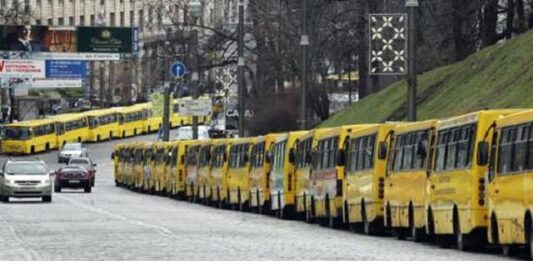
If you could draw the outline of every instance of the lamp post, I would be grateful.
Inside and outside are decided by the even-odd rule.
[[[407,80],[408,84],[408,121],[416,121],[417,116],[416,101],[417,78],[416,65],[416,24],[415,22],[416,10],[419,5],[418,0],[406,0],[406,6],[408,10],[408,30],[409,34],[408,41],[408,76]]]
[[[193,55],[192,59],[191,70],[192,68],[191,82],[198,84],[199,79],[198,66],[198,32],[196,28],[194,28],[192,37],[192,41],[190,46]],[[197,0],[191,0],[188,7],[190,14],[194,19],[194,25],[197,25],[197,21],[203,14],[201,1]],[[193,116],[192,129],[192,135],[194,140],[198,139],[198,116]],[[198,91],[199,86],[192,86],[192,93],[193,99],[198,99],[199,95],[199,89]]]
[[[308,76],[308,49],[310,44],[309,40],[308,31],[308,0],[302,0],[302,32],[300,41],[301,51],[302,67],[301,102],[300,121],[301,124],[300,129],[305,130],[307,127],[307,100]]]
[[[239,13],[239,17],[238,24],[239,22],[238,47],[238,92],[239,100],[238,104],[239,110],[238,116],[239,124],[239,137],[244,137],[245,133],[244,134],[245,124],[245,96],[244,73],[245,60],[244,57],[244,0],[239,0],[239,7],[238,5]]]

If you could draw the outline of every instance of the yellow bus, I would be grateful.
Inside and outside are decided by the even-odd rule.
[[[142,145],[143,153],[143,165],[142,163],[143,169],[142,184],[141,191],[144,193],[155,194],[155,187],[154,180],[152,177],[152,173],[155,173],[155,160],[154,143],[150,142],[146,142]]]
[[[120,143],[115,145],[111,154],[111,158],[113,162],[115,187],[116,185],[117,187],[122,185],[121,182],[122,178],[121,177],[121,157],[123,149],[122,148],[123,145]]]
[[[455,242],[458,248],[462,250],[470,246],[483,244],[486,238],[486,231],[488,223],[485,183],[485,174],[487,167],[479,164],[473,157],[477,152],[477,142],[484,140],[492,141],[492,135],[491,126],[498,117],[518,111],[519,110],[486,110],[441,120],[437,127],[437,139],[435,144],[433,165],[428,187],[426,232],[430,235],[435,236],[439,243],[446,245]]]
[[[88,140],[89,136],[89,130],[87,116],[82,114],[71,113],[73,114],[66,114],[50,117],[55,121],[56,125],[57,141],[58,146],[62,146],[68,142],[83,142]]]
[[[478,146],[479,153],[478,160],[484,165],[490,161],[488,180],[488,211],[490,219],[488,233],[489,242],[502,245],[504,254],[508,256],[515,246],[525,245],[529,255],[533,258],[533,244],[532,240],[533,232],[532,222],[533,204],[533,196],[530,192],[533,188],[533,109],[503,117],[497,120],[495,133],[492,140],[492,149],[489,156],[489,144],[486,140]]]
[[[133,182],[132,188],[137,191],[142,192],[144,172],[144,161],[145,163],[144,154],[145,150],[144,148],[145,144],[142,142],[133,142],[135,143],[130,143],[133,151],[133,162],[132,171],[133,179],[132,184]]]
[[[425,208],[426,190],[429,173],[431,169],[431,157],[430,149],[435,140],[437,120],[428,120],[426,121],[400,124],[394,128],[394,132],[393,141],[390,147],[387,175],[385,179],[385,226],[393,230],[398,237],[403,238],[409,236],[415,241],[420,241],[424,238],[425,230]]]
[[[56,131],[54,121],[49,119],[44,119],[40,120],[37,120],[8,124],[4,126],[4,130],[2,144],[2,152],[6,154],[34,154],[32,153],[47,151],[51,149],[56,149],[58,146],[56,140]]]
[[[186,173],[185,155],[187,147],[188,146],[187,141],[176,141],[171,143],[169,149],[171,159],[170,162],[170,171],[168,175],[168,179],[170,180],[171,194],[174,198],[181,200],[185,199],[186,195],[185,177]]]
[[[164,192],[163,188],[166,183],[165,176],[166,178],[166,169],[167,171],[166,165],[168,154],[168,142],[155,142],[153,148],[154,158],[153,171],[150,176],[150,183],[154,185],[154,193],[159,195]]]
[[[310,181],[311,213],[309,214],[321,224],[332,227],[341,225],[343,222],[343,209],[344,205],[343,196],[344,163],[339,161],[342,157],[344,161],[345,154],[340,151],[344,148],[348,134],[355,130],[370,126],[368,125],[346,125],[315,133],[314,138],[316,143],[314,154],[314,161],[311,167]]]
[[[198,161],[198,154],[201,142],[197,140],[189,140],[183,141],[186,145],[185,150],[185,195],[189,201],[193,201],[195,196],[194,191],[196,181],[197,182],[199,162]]]
[[[370,126],[352,131],[347,138],[348,142],[344,146],[344,152],[346,156],[344,187],[343,195],[344,201],[344,222],[348,224],[352,230],[362,224],[362,229],[365,234],[372,234],[381,232],[383,228],[384,192],[384,186],[388,155],[388,148],[392,137],[391,132],[395,125],[393,124],[385,123]]]
[[[155,116],[154,113],[151,102],[147,103],[142,103],[134,105],[142,109],[144,122],[143,123],[143,127],[142,132],[145,133],[151,133],[156,132],[161,128],[162,124],[162,116]]]
[[[296,151],[295,155],[296,159],[296,196],[295,198],[296,214],[299,218],[308,222],[312,222],[311,209],[311,176],[313,152],[315,150],[317,142],[316,136],[321,134],[330,130],[330,128],[322,128],[320,129],[314,129],[309,131],[299,139],[296,147]]]
[[[270,188],[271,210],[280,218],[284,218],[289,219],[294,218],[295,212],[295,181],[296,177],[295,173],[296,169],[295,163],[295,152],[298,139],[307,133],[309,131],[296,131],[294,132],[284,133],[279,135],[271,151],[272,160],[271,158],[272,169],[269,182],[270,184]]]
[[[249,175],[249,208],[259,213],[262,213],[265,207],[268,209],[270,202],[269,182],[268,182],[271,169],[271,165],[267,157],[271,149],[279,134],[266,134],[268,135],[256,137],[253,141],[251,151],[251,169]]]
[[[198,169],[197,180],[195,184],[195,199],[200,201],[205,204],[209,203],[208,202],[208,198],[211,196],[209,188],[209,183],[211,166],[210,161],[212,145],[209,140],[204,140],[206,141],[201,141],[200,146],[198,153]]]
[[[84,112],[88,119],[89,132],[88,136],[87,141],[95,142],[99,142],[102,140],[107,140],[111,139],[114,135],[116,136],[119,132],[118,117],[115,109],[104,109],[100,110],[96,110],[87,112]]]
[[[243,210],[243,207],[247,206],[249,193],[249,176],[248,176],[250,169],[250,149],[253,138],[240,138],[238,139],[232,139],[229,143],[228,171],[227,178],[227,187],[226,204],[233,209]]]
[[[121,183],[124,187],[129,188],[133,188],[133,164],[134,166],[133,157],[133,152],[134,148],[133,148],[132,144],[123,144],[122,149],[122,153],[120,159],[121,165],[120,163],[121,173],[120,175],[121,179]]]
[[[117,108],[119,127],[119,133],[114,137],[119,138],[124,138],[128,137],[135,136],[143,132],[144,126],[144,122],[146,118],[141,107],[135,106],[129,107],[123,107]]]
[[[211,203],[218,207],[218,208],[222,208],[226,199],[227,178],[228,166],[228,157],[229,139],[217,139],[212,141],[211,166],[211,170],[210,174],[209,185],[211,197]]]

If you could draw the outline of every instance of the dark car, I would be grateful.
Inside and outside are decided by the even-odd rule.
[[[94,168],[98,165],[89,158],[87,157],[72,157],[68,162],[67,166],[81,166],[85,168],[89,171],[89,173],[91,176],[91,186],[94,186],[95,180],[96,169]]]
[[[87,169],[81,166],[66,166],[61,168],[56,172],[56,176],[54,190],[56,192],[61,192],[62,188],[72,188],[76,189],[83,188],[85,193],[91,193],[91,175]]]

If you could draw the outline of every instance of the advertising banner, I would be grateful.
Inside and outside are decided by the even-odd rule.
[[[45,72],[45,61],[39,60],[0,60],[0,78],[42,78],[46,77]]]
[[[70,79],[66,78],[62,79],[58,78],[37,78],[33,79],[25,78],[13,78],[8,80],[4,79],[1,85],[2,88],[7,88],[11,87],[17,89],[41,89],[64,88],[78,88],[82,87],[82,79]]]
[[[22,52],[22,55],[30,55],[35,52],[66,53],[134,53],[138,51],[139,34],[138,28],[130,27],[90,27],[40,26],[18,25],[0,25],[0,51],[5,51]]]
[[[82,78],[87,76],[87,61],[65,60],[45,60],[46,70],[46,74],[45,72],[47,78]]]
[[[15,51],[0,51],[0,58],[7,59],[22,59],[45,60],[74,60],[97,61],[117,61],[121,59],[123,55],[118,53],[62,53],[40,52],[33,52],[31,53]]]

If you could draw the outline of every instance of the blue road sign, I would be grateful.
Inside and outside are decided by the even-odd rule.
[[[170,70],[172,76],[176,78],[181,78],[187,73],[185,65],[181,62],[177,61],[172,64]]]
[[[76,60],[45,60],[45,74],[47,78],[82,78],[88,76],[87,65],[88,64],[86,61]]]

